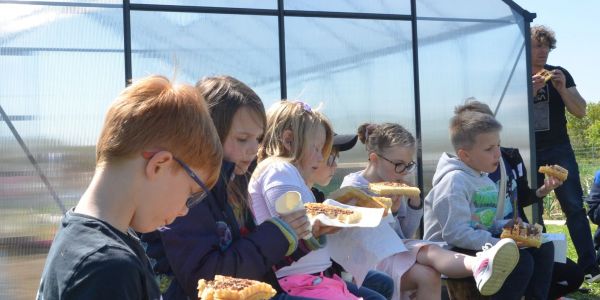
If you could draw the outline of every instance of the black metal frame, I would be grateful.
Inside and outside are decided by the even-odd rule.
[[[422,147],[421,117],[420,102],[420,92],[419,71],[418,48],[418,36],[417,23],[416,0],[411,0],[412,47],[413,59],[414,94],[415,120],[415,135],[418,142],[417,151],[417,167],[418,171],[417,182],[421,191],[424,191],[423,172]],[[422,201],[424,197],[423,193],[421,193]]]

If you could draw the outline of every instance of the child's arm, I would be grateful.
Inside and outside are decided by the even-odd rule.
[[[397,217],[399,228],[394,228],[396,231],[401,230],[402,234],[405,238],[412,238],[416,232],[420,225],[421,220],[423,215],[423,209],[414,209],[410,207],[407,203],[408,199],[406,199],[401,205],[400,209],[398,211]]]
[[[286,235],[295,235],[292,230],[283,230],[273,222],[266,222],[256,227],[255,231],[234,241],[232,235],[233,225],[217,220],[205,205],[201,204],[191,209],[187,217],[178,221],[161,231],[159,243],[148,241],[147,251],[149,256],[157,258],[156,249],[162,247],[163,254],[170,263],[170,267],[178,282],[188,296],[197,295],[197,283],[200,278],[211,279],[217,274],[260,280],[264,278],[265,274],[290,251],[290,243]]]
[[[487,243],[495,244],[499,239],[492,237],[491,233],[485,230],[479,229],[474,229],[471,225],[471,219],[472,215],[469,201],[462,195],[451,192],[434,202],[433,207],[434,214],[442,228],[442,239],[450,245],[466,249],[479,250]]]

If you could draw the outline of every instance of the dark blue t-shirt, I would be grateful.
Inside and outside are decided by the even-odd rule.
[[[50,249],[42,276],[37,299],[112,299],[160,299],[161,295],[146,255],[139,241],[133,232],[125,234],[104,221],[86,215],[74,213],[72,209],[62,219],[60,228]]]

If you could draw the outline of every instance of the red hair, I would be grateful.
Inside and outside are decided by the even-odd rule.
[[[194,87],[187,85],[173,85],[166,77],[154,75],[137,81],[122,92],[108,110],[96,149],[96,164],[119,162],[119,160],[132,158],[146,150],[161,149],[169,151],[176,157],[187,163],[191,168],[203,170],[210,175],[206,185],[212,186],[216,183],[220,169],[222,157],[222,147],[217,133],[208,112],[207,106],[204,99]]]

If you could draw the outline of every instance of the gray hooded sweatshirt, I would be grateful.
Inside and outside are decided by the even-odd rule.
[[[498,194],[496,185],[488,178],[487,174],[472,169],[454,155],[443,153],[439,161],[433,179],[433,187],[425,199],[424,206],[424,239],[439,242],[446,242],[449,246],[473,250],[479,250],[487,243],[495,244],[500,240],[493,237],[489,231],[494,224]]]

